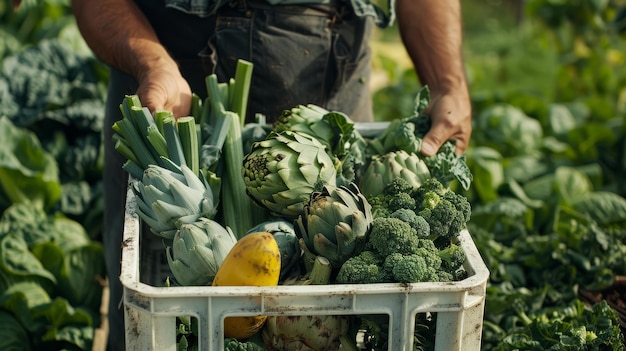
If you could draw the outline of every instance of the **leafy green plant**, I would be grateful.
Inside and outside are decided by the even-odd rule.
[[[102,294],[102,282],[104,275],[104,258],[101,244],[90,240],[82,225],[59,214],[49,216],[41,207],[31,203],[21,203],[13,205],[5,211],[0,219],[0,244],[2,255],[0,262],[0,311],[10,314],[24,329],[28,337],[20,340],[13,340],[12,347],[18,348],[83,350],[90,349],[94,335],[94,326],[99,325],[99,311]]]

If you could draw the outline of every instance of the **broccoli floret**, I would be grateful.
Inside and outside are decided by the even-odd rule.
[[[391,213],[389,209],[389,205],[390,197],[384,194],[380,194],[375,196],[367,197],[368,202],[371,206],[372,218],[382,217],[389,217]]]
[[[410,254],[393,253],[384,258],[382,265],[382,276],[384,281],[408,283],[421,282],[449,282],[461,280],[467,278],[467,272],[461,268],[465,257],[464,252],[461,246],[454,244],[444,250],[438,250],[433,241],[428,239],[422,239],[414,253]]]
[[[391,213],[399,209],[404,208],[413,210],[417,208],[417,203],[412,195],[415,188],[406,180],[402,178],[396,178],[384,188],[383,193],[366,198],[372,207],[372,211],[373,217],[389,217]]]
[[[429,224],[430,228],[430,235],[440,248],[448,245],[452,239],[456,238],[462,229],[464,229],[466,224],[466,218],[469,219],[469,204],[464,204],[468,200],[461,195],[457,196],[446,195],[445,192],[440,194],[440,190],[430,182],[430,186],[435,190],[419,194],[422,200],[418,210],[418,214],[424,217]]]
[[[438,274],[437,269],[429,265],[427,260],[422,254],[412,254],[408,255],[404,255],[400,258],[394,259],[392,271],[394,281],[402,283],[429,282],[438,281]]]
[[[336,280],[339,283],[376,283],[384,281],[384,272],[382,268],[382,261],[373,251],[363,251],[358,255],[350,258],[344,262],[339,270]]]
[[[390,212],[393,212],[400,209],[405,209],[414,210],[416,207],[416,202],[414,198],[408,193],[399,193],[395,195],[390,195],[389,203],[388,207]]]
[[[366,249],[374,251],[381,257],[386,257],[393,253],[409,254],[413,253],[418,246],[419,240],[416,230],[407,223],[397,218],[383,217],[379,217],[372,220],[372,228],[366,245]]]
[[[384,194],[393,196],[394,195],[402,193],[410,194],[414,191],[414,186],[410,182],[403,178],[395,178],[386,186],[384,190]]]
[[[467,271],[464,269],[459,269],[451,273],[453,277],[453,281],[458,281],[466,279],[469,275]]]
[[[429,250],[430,251],[437,252],[438,250],[438,249],[433,241],[429,239],[421,239],[418,246],[421,248],[424,248]]]
[[[427,178],[420,187],[414,190],[412,194],[417,203],[420,204],[423,202],[425,194],[430,193],[434,193],[438,195],[443,196],[447,191],[446,187],[439,181],[435,178]]]
[[[403,255],[399,253],[392,253],[384,259],[383,265],[382,267],[385,280],[391,282],[395,282],[395,280],[393,274],[393,268],[396,264],[399,261],[404,259],[404,255]]]
[[[456,193],[452,191],[448,191],[443,195],[443,199],[450,201],[454,205],[457,210],[463,214],[463,223],[468,223],[471,217],[471,204],[465,196]]]
[[[411,227],[415,229],[419,238],[428,238],[430,235],[430,227],[428,223],[425,218],[419,215],[412,210],[406,209],[399,209],[392,213],[389,217],[401,219],[403,221],[408,223]]]
[[[416,254],[420,255],[426,262],[426,264],[436,270],[440,269],[442,262],[441,258],[438,254],[439,250],[432,250],[430,247],[426,248],[421,246],[416,249]]]
[[[441,265],[442,269],[449,272],[453,272],[461,268],[466,259],[466,255],[465,251],[462,246],[452,243],[447,247],[441,250],[439,250],[438,254],[441,259]]]
[[[440,269],[437,273],[438,279],[437,281],[440,282],[451,282],[455,281],[455,278],[453,274],[449,272],[441,270]]]

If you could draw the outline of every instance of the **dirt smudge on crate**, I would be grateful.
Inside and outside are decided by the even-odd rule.
[[[122,246],[122,247],[127,248],[128,248],[133,241],[133,238],[128,238],[124,240],[123,239]]]

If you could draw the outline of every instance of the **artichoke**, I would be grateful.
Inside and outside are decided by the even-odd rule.
[[[286,131],[279,133],[272,133],[264,140],[253,144],[251,152],[244,157],[242,171],[248,195],[261,206],[268,209],[273,215],[287,219],[295,219],[302,213],[303,207],[310,195],[319,184],[329,184],[334,185],[336,181],[336,170],[331,157],[327,152],[323,144],[310,135],[297,132]]]
[[[145,170],[142,179],[134,183],[133,189],[137,199],[137,212],[140,218],[148,225],[152,232],[161,237],[169,240],[173,239],[176,232],[180,225],[184,223],[192,223],[201,217],[212,219],[216,213],[216,200],[210,187],[204,177],[199,177],[187,166],[176,166],[178,172],[167,169],[157,165],[149,165]]]
[[[344,315],[302,315],[298,316],[272,316],[268,317],[261,332],[262,339],[268,350],[281,351],[320,351],[339,350],[344,340],[348,340],[350,321],[350,316]],[[307,275],[298,279],[287,280],[284,285],[324,285],[330,282],[331,271],[330,262],[323,257],[318,256],[315,260],[312,271]]]
[[[228,227],[224,227],[217,222],[201,217],[195,223],[182,224],[173,239],[172,245],[166,248],[168,264],[177,282],[181,285],[211,285],[214,278],[220,266],[237,241],[235,235]]]
[[[359,188],[364,195],[368,197],[375,196],[383,193],[385,187],[397,178],[402,178],[408,181],[414,188],[418,188],[427,179],[431,177],[429,169],[425,162],[416,154],[400,150],[373,157],[372,158],[365,171],[358,181]]]
[[[320,351],[339,350],[341,343],[340,337],[348,332],[349,320],[346,316],[324,315],[306,315],[293,317],[283,316],[276,318],[268,318],[262,331],[263,339],[269,350],[282,351]]]
[[[312,103],[306,106],[300,105],[289,110],[285,110],[274,124],[274,131],[283,131],[287,130],[305,133],[313,136],[324,145],[331,156],[334,160],[337,171],[337,185],[347,185],[355,180],[366,159],[366,141],[355,128],[355,124],[346,114],[335,111],[329,111]]]
[[[304,212],[295,222],[296,234],[301,237],[305,254],[305,264],[310,268],[311,258],[318,255],[327,258],[333,267],[337,269],[350,257],[357,254],[362,250],[370,231],[373,218],[371,210],[371,206],[355,184],[351,182],[350,186],[341,186],[337,187],[328,185],[324,186],[322,191],[312,193],[309,201],[304,207]]]
[[[272,234],[278,245],[281,256],[281,268],[280,279],[283,280],[291,275],[299,273],[297,269],[302,255],[302,251],[300,247],[298,238],[295,232],[293,224],[283,219],[273,219],[261,223],[249,230],[247,234],[258,232],[268,232]]]

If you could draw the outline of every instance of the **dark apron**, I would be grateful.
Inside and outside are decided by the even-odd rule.
[[[237,59],[246,59],[254,64],[251,91],[248,108],[248,121],[257,113],[264,113],[270,122],[275,120],[283,110],[302,104],[314,104],[333,110],[344,112],[356,121],[373,121],[371,95],[369,89],[371,54],[368,43],[374,21],[371,17],[363,18],[355,16],[348,5],[292,5],[272,6],[258,0],[235,0],[218,11],[214,35],[210,39],[208,48],[202,55],[207,65],[212,66],[220,81],[225,81],[235,75]]]

